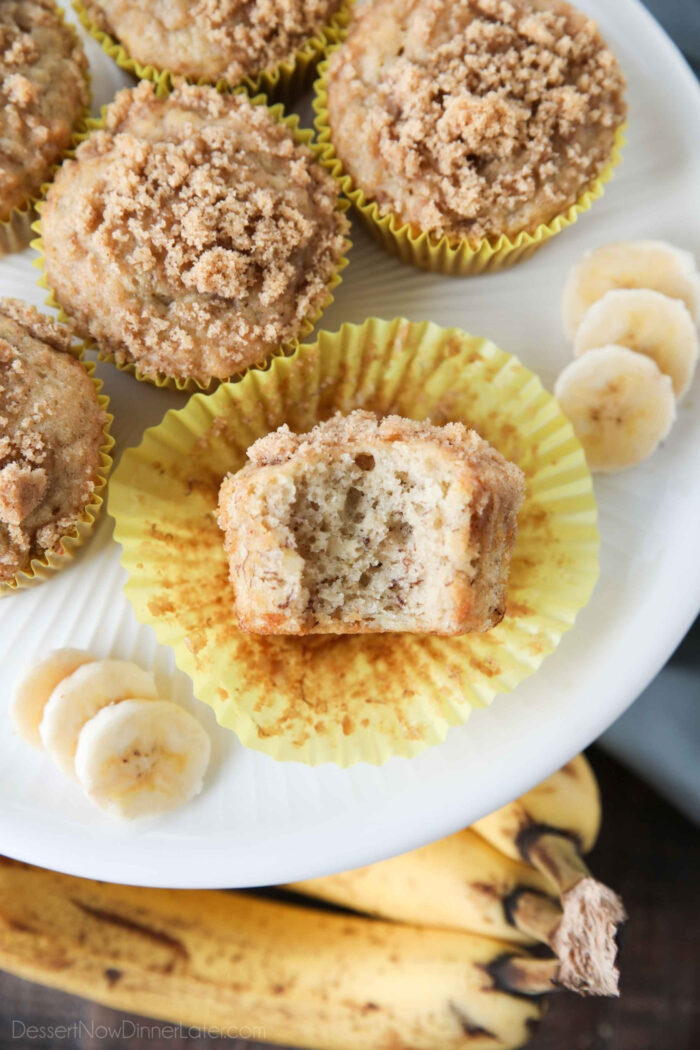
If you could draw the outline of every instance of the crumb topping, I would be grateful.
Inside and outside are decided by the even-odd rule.
[[[306,147],[295,144],[291,131],[242,95],[223,95],[208,87],[179,86],[167,99],[156,99],[152,84],[143,82],[138,88],[121,92],[109,110],[105,130],[96,132],[78,149],[76,161],[63,167],[50,191],[42,222],[49,280],[64,308],[74,316],[78,329],[112,351],[119,361],[136,361],[142,368],[201,379],[228,377],[299,335],[304,320],[318,311],[328,299],[328,286],[344,249],[347,220],[338,210],[338,188]]]
[[[52,167],[68,147],[74,127],[90,101],[85,78],[87,60],[74,32],[61,22],[52,0],[4,0],[0,5],[0,220],[6,219],[14,208],[19,207],[36,194]]]
[[[341,0],[193,0],[152,0],[147,6],[138,0],[88,0],[87,7],[98,25],[122,42],[131,56],[143,64],[150,64],[187,76],[215,81],[222,77],[233,85],[247,75],[255,75],[288,59],[308,38],[320,34],[340,6]]]
[[[383,210],[436,235],[473,240],[534,229],[571,206],[602,170],[611,153],[615,132],[625,118],[624,79],[614,55],[605,45],[594,21],[558,0],[371,0],[360,7],[346,43],[331,56],[328,77],[328,105],[335,149],[352,177]]]
[[[94,386],[82,365],[69,352],[71,334],[47,317],[17,300],[0,299],[0,582],[27,567],[31,558],[58,546],[62,537],[69,533],[80,518],[93,492],[106,419],[99,405]]]
[[[248,462],[254,467],[277,465],[288,461],[298,454],[336,449],[351,444],[361,444],[379,440],[387,442],[409,442],[428,441],[452,452],[458,452],[466,462],[495,465],[509,473],[521,489],[524,483],[522,472],[513,464],[508,462],[474,430],[457,421],[437,426],[428,421],[417,421],[396,415],[380,418],[373,412],[357,409],[347,415],[337,412],[329,419],[316,425],[310,432],[299,434],[291,431],[287,424],[255,441],[247,451]]]

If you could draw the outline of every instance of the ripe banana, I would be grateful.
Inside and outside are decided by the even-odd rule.
[[[75,754],[81,729],[102,708],[129,698],[156,699],[157,691],[153,675],[131,662],[115,660],[106,660],[87,663],[62,680],[53,691],[45,705],[39,729],[42,743],[67,776],[75,777],[74,764]]]
[[[648,289],[622,289],[608,292],[587,311],[578,328],[574,343],[574,352],[577,357],[592,349],[613,344],[623,346],[649,357],[656,363],[660,371],[671,378],[676,396],[681,397],[690,386],[697,363],[699,348],[697,329],[687,308],[683,302]]]
[[[564,916],[553,938],[553,945],[562,965],[561,981],[569,987],[577,986],[582,991],[598,990],[599,994],[618,995],[618,975],[615,964],[617,930],[626,917],[621,900],[615,893],[593,878],[580,855],[594,845],[600,821],[600,803],[597,785],[589,765],[583,756],[579,756],[550,778],[515,801],[474,824],[473,829],[507,856],[532,864],[547,878],[559,894]]]
[[[700,278],[692,255],[664,242],[639,240],[605,245],[586,255],[571,271],[563,294],[563,311],[565,328],[568,336],[572,341],[585,314],[592,305],[613,289],[651,289],[685,303],[695,322],[700,314]]]
[[[587,958],[587,953],[600,956],[599,929],[589,931],[594,939],[582,939],[574,962],[582,972],[572,972],[571,959],[561,935],[564,913],[558,899],[553,899],[551,880],[512,855],[507,856],[472,829],[466,829],[447,838],[404,855],[347,873],[292,884],[286,888],[363,912],[400,921],[461,930],[498,937],[525,944],[540,940],[557,951],[566,948],[558,981],[578,991],[601,993],[610,986],[609,974],[601,987],[593,981],[599,964]],[[578,758],[531,793],[533,806],[550,794],[558,800],[557,816],[561,820],[577,815],[574,825],[583,833],[588,848],[594,841],[600,821],[600,807],[595,780],[585,759]]]
[[[508,943],[462,933],[397,925],[215,891],[171,891],[110,885],[57,874],[4,860],[0,862],[0,967],[18,975],[121,1009],[188,1025],[264,1029],[255,1036],[267,1041],[325,1050],[509,1050],[527,1042],[543,1011],[539,994],[551,989],[553,961],[531,957]]]
[[[453,835],[406,854],[348,872],[292,884],[287,889],[338,904],[356,911],[418,925],[461,930],[528,944],[547,939],[546,931],[556,924],[562,913],[557,902],[551,898],[551,887],[547,879],[530,866],[504,856],[473,831],[466,829]],[[538,932],[533,932],[531,912],[539,903],[544,925]],[[528,914],[524,927],[518,923],[522,913]]]
[[[82,650],[66,648],[49,652],[43,660],[26,670],[15,690],[12,705],[12,715],[15,728],[27,742],[38,748],[43,747],[39,731],[39,727],[47,701],[57,685],[81,666],[94,661],[94,657]]]
[[[625,347],[610,345],[588,351],[565,368],[556,381],[554,394],[583,446],[590,469],[599,472],[611,472],[634,466],[652,454],[669,432],[676,418],[675,400],[671,380],[661,373],[654,361]]]
[[[210,740],[200,723],[184,709],[169,701],[130,699],[103,708],[87,722],[80,732],[75,757],[75,773],[82,787],[93,802],[114,815],[127,819],[166,812],[184,804],[200,792],[210,755]]]

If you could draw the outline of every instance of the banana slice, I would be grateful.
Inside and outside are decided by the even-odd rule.
[[[39,729],[45,706],[52,692],[60,682],[70,675],[79,667],[96,660],[90,653],[76,649],[67,648],[51,651],[37,664],[31,667],[21,679],[15,690],[12,703],[11,712],[15,728],[25,741],[38,748],[42,747]]]
[[[614,243],[603,246],[586,255],[571,271],[563,295],[563,312],[565,328],[569,338],[573,339],[579,325],[590,306],[611,290],[625,288],[645,288],[654,290],[685,303],[695,322],[700,314],[700,279],[693,255],[664,242],[640,240]]]
[[[588,310],[578,328],[574,343],[574,352],[577,357],[592,349],[611,344],[621,345],[651,358],[665,375],[670,376],[677,398],[686,392],[693,378],[699,353],[698,333],[689,311],[683,302],[649,289],[622,289],[608,292]]]
[[[136,697],[149,700],[157,697],[156,685],[152,674],[131,662],[116,660],[95,661],[79,668],[57,685],[46,703],[39,729],[41,741],[67,775],[74,776],[74,758],[80,732],[86,722],[105,706]]]
[[[650,455],[667,435],[675,419],[675,400],[670,378],[662,374],[653,360],[624,347],[610,345],[589,351],[566,367],[556,382],[554,392],[562,410],[571,422],[585,452],[590,469],[594,471],[611,472],[635,465]]]
[[[75,759],[75,769],[78,780],[90,799],[102,808],[124,819],[158,814],[179,807],[200,792],[210,755],[210,739],[197,719],[182,708],[167,700],[145,701],[134,699],[104,708],[85,725],[80,734]]]

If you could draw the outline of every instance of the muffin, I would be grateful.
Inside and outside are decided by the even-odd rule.
[[[344,5],[344,0],[172,0],[152,0],[147,6],[137,0],[83,0],[84,10],[95,27],[122,45],[130,60],[141,65],[192,79],[214,83],[221,80],[233,86],[245,79],[255,81],[262,75],[273,75],[281,63],[294,63],[300,49],[310,49],[318,59],[327,41],[326,35],[335,40],[335,19]]]
[[[617,131],[625,120],[624,76],[593,21],[560,0],[370,0],[359,7],[346,41],[330,56],[325,81],[328,126],[335,153],[357,189],[378,206],[380,216],[393,215],[396,226],[475,249],[483,242],[532,234],[570,209],[602,174],[613,153]]]
[[[72,137],[89,104],[89,96],[86,79],[87,60],[72,28],[64,24],[56,7],[50,0],[3,0],[0,9],[0,222],[7,223],[16,209],[22,209],[34,198],[70,145]]]
[[[18,573],[29,572],[32,560],[63,552],[63,541],[83,521],[101,480],[102,456],[108,419],[98,398],[96,387],[82,363],[71,352],[71,332],[32,308],[14,299],[0,299],[0,587],[12,583]]]
[[[165,378],[204,385],[236,374],[307,332],[328,301],[342,260],[348,226],[336,185],[290,128],[265,107],[253,104],[244,94],[220,94],[213,87],[180,85],[164,96],[146,80],[135,89],[121,91],[107,111],[103,129],[94,131],[60,170],[41,209],[41,229],[48,284],[82,336],[96,342],[102,355],[156,382]]]
[[[393,415],[380,420],[371,412],[356,410],[345,417],[339,414],[305,434],[293,434],[286,425],[254,443],[248,451],[248,465],[224,481],[219,496],[219,525],[224,530],[239,629],[262,634],[346,634],[406,631],[450,636],[491,629],[505,615],[508,572],[517,529],[517,515],[524,498],[524,474],[461,422],[438,427]]]

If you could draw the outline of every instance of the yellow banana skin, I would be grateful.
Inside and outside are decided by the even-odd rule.
[[[531,866],[503,855],[470,828],[406,854],[357,870],[289,885],[290,890],[338,904],[357,911],[407,923],[460,930],[506,939],[522,944],[534,944],[538,939],[517,928],[509,917],[508,901],[518,891],[530,889],[541,894],[550,895],[552,891],[549,881]]]
[[[520,835],[530,827],[539,825],[552,827],[571,836],[584,854],[593,848],[599,832],[601,820],[601,804],[598,785],[590,765],[583,755],[579,755],[536,787],[519,798],[472,825],[473,829],[489,841],[494,847],[513,859],[522,860],[523,854],[519,845]]]
[[[187,1025],[257,1029],[255,1038],[318,1050],[510,1050],[526,1043],[543,1010],[539,999],[502,992],[503,980],[528,992],[550,988],[548,962],[524,957],[512,944],[463,933],[397,925],[216,891],[175,891],[116,886],[57,874],[6,860],[0,860],[0,966],[16,974],[120,1009]]]

